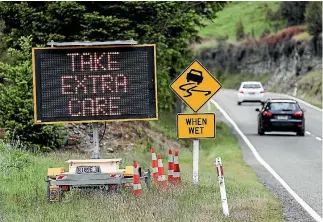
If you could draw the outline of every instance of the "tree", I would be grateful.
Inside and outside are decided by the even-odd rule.
[[[244,28],[242,23],[241,20],[240,21],[236,23],[236,40],[240,40],[244,38],[245,36]]]
[[[312,36],[313,34],[312,42],[314,49],[315,54],[321,55],[322,53],[322,36],[321,38],[322,32],[322,3],[320,2],[309,2],[305,15],[307,24],[308,24],[308,31]]]
[[[303,24],[305,20],[305,16],[304,15],[308,2],[302,1],[282,1],[280,5],[280,10],[282,17],[286,19],[288,23],[287,25],[290,26],[298,25]]]
[[[81,40],[96,41],[126,39],[134,39],[141,43],[157,43],[158,57],[158,92],[161,109],[170,109],[174,104],[174,97],[168,86],[172,78],[183,70],[182,69],[191,62],[192,56],[188,46],[188,40],[194,40],[199,41],[198,31],[198,27],[203,26],[202,21],[215,18],[215,12],[221,10],[225,2],[135,2],[131,1],[125,2],[74,2],[70,1],[54,2],[37,2],[0,2],[0,19],[4,20],[5,26],[4,33],[9,35],[9,46],[16,47],[20,47],[16,44],[19,37],[28,35],[32,36],[32,44],[44,44],[50,40],[59,41],[83,41]]]
[[[24,46],[19,43],[20,37],[29,36],[30,47],[39,44],[44,45],[51,40],[58,41],[98,41],[135,39],[140,43],[157,43],[158,93],[159,109],[170,110],[174,108],[176,98],[169,88],[170,81],[180,73],[193,59],[188,44],[190,40],[199,41],[198,28],[203,26],[202,21],[209,20],[215,18],[215,12],[220,11],[226,2],[136,2],[132,1],[122,2],[114,2],[110,1],[102,2],[75,2],[71,1],[49,2],[32,1],[34,2],[0,2],[0,20],[4,21],[3,33],[8,36],[7,41],[8,46],[22,52]],[[2,72],[12,83],[7,91],[1,92],[0,104],[0,114],[6,115],[0,119],[0,123],[9,126],[16,124],[16,132],[20,135],[20,139],[26,141],[26,144],[40,144],[45,147],[51,147],[41,138],[41,134],[31,132],[44,132],[48,127],[40,127],[33,125],[31,63],[29,55],[16,67],[3,64]],[[4,104],[9,101],[5,97],[6,93],[12,93],[15,97],[24,98],[18,101],[11,110],[7,110]],[[30,137],[22,132],[23,127],[28,127]],[[16,84],[20,83],[25,91],[20,92]],[[22,118],[15,118],[12,113],[20,113]],[[15,81],[9,78],[12,73],[15,73]]]
[[[322,33],[322,3],[320,2],[309,2],[307,7],[306,10],[305,16],[307,24],[308,24],[308,31],[311,35],[316,36]]]

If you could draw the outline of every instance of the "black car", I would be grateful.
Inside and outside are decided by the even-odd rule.
[[[255,109],[259,112],[258,117],[258,134],[263,136],[265,132],[275,131],[296,132],[298,136],[304,136],[305,130],[305,122],[304,111],[300,106],[297,101],[290,99],[270,99],[265,103],[261,109]]]
[[[190,73],[187,73],[186,80],[187,78],[187,82],[192,81],[197,82],[195,83],[200,84],[203,80],[202,72],[198,70],[192,69],[188,72]]]

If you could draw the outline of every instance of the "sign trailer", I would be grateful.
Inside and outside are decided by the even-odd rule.
[[[98,132],[98,122],[115,121],[146,120],[158,120],[156,63],[156,44],[151,44],[137,45],[135,41],[113,41],[111,42],[84,42],[48,43],[52,47],[42,48],[32,48],[34,96],[34,118],[35,124],[78,123],[93,123],[94,159],[100,159]]]

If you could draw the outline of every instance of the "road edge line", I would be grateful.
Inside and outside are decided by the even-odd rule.
[[[282,186],[286,189],[301,206],[317,221],[319,222],[323,222],[323,218],[317,213],[303,200],[297,195],[295,191],[293,191],[287,183],[271,168],[269,164],[264,161],[258,153],[256,149],[248,139],[242,132],[235,122],[234,122],[222,107],[216,102],[212,99],[211,101],[230,123],[241,137],[248,146],[259,163],[269,171]]]
[[[269,93],[273,93],[281,95],[283,95],[290,98],[291,99],[293,99],[306,105],[312,108],[317,110],[318,111],[323,112],[323,109],[322,109],[307,102],[299,98],[286,94],[277,93],[273,92],[269,92]]]

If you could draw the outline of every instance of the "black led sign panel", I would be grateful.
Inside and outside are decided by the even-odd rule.
[[[156,47],[153,43],[152,45],[134,45],[102,46],[80,47],[33,48],[33,70],[34,92],[34,106],[35,124],[66,122],[91,122],[110,121],[133,120],[149,120],[158,119],[157,104],[156,54]]]

